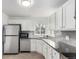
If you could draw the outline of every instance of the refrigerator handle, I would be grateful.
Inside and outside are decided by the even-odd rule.
[[[5,25],[3,25],[2,34],[2,43],[4,44],[6,40],[5,39],[4,32],[5,34]]]

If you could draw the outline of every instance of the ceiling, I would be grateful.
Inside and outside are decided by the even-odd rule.
[[[17,0],[2,0],[2,6],[3,12],[7,14],[9,16],[14,16],[18,17],[16,16],[20,17],[18,16],[22,17],[20,16],[27,17],[25,16],[32,17],[47,17],[51,15],[54,11],[55,9],[59,7],[68,0],[33,0],[34,4],[33,3],[32,7],[28,8],[30,7],[23,7],[18,4]]]

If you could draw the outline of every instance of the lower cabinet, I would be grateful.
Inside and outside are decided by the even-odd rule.
[[[48,48],[48,47],[46,43],[44,42],[42,42],[43,46],[43,57],[44,55],[45,59],[48,59],[48,50],[47,52]]]
[[[60,59],[68,59],[68,58],[61,54],[60,55]]]
[[[53,48],[45,42],[42,40],[38,40],[34,39],[32,40],[31,41],[31,51],[35,51],[41,54],[46,58],[44,59],[62,59],[60,53]],[[64,55],[63,57],[66,59],[67,59]]]
[[[31,39],[31,51],[40,53],[41,55],[43,51],[43,49],[42,40],[35,39]]]
[[[55,59],[60,59],[60,52],[59,54],[56,50],[52,49],[52,56],[53,54],[52,58]]]
[[[43,49],[42,45],[42,41],[40,40],[36,40],[36,51],[41,54],[42,54],[42,47]]]
[[[53,56],[52,51],[52,46],[51,48],[48,44],[47,47],[48,47],[47,50],[48,48],[47,53],[47,57],[48,55],[47,59],[53,59],[52,54]]]
[[[36,50],[36,39],[31,39],[31,51],[35,52]]]

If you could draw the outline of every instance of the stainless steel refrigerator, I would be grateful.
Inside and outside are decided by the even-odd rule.
[[[4,25],[3,28],[3,53],[7,54],[6,53],[8,54],[13,53],[11,54],[15,53],[18,53],[19,51],[19,43],[20,39],[19,41],[21,27],[20,24],[11,24],[7,25]]]

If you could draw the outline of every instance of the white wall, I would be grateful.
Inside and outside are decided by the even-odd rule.
[[[8,22],[8,15],[3,12],[2,13],[2,25],[9,23]]]
[[[21,24],[22,26],[22,30],[34,30],[36,24],[43,24],[48,25],[48,21],[49,22],[47,18],[31,18],[19,17],[9,17],[9,19],[8,23],[11,24]]]

